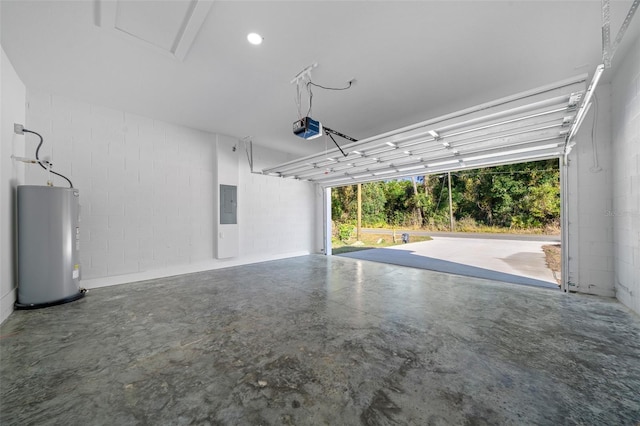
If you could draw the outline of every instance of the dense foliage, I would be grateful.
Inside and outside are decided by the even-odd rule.
[[[479,225],[522,229],[558,227],[560,215],[560,200],[559,169],[557,159],[451,173],[453,213],[458,229]],[[449,229],[449,200],[447,174],[391,181],[367,183],[362,185],[362,226],[375,227],[389,226],[402,227],[417,227],[435,229]],[[355,224],[357,214],[357,185],[332,189],[332,219],[338,223]]]

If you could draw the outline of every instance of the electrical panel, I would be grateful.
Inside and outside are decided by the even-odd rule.
[[[227,185],[220,185],[220,224],[237,224],[237,186]]]

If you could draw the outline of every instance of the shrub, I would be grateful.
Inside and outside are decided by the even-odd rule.
[[[346,241],[350,239],[355,230],[354,226],[350,224],[339,224],[338,227],[338,236],[341,241]]]
[[[478,231],[479,226],[475,219],[469,216],[465,216],[456,222],[456,230],[464,232],[471,232]]]

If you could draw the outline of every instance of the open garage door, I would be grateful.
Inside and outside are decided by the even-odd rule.
[[[570,150],[573,139],[590,105],[590,98],[602,72],[602,64],[597,69],[588,88],[586,74],[466,109],[342,146],[342,150],[336,148],[263,170],[264,174],[314,182],[326,189],[324,201],[325,213],[324,245],[327,254],[331,253],[330,227],[331,209],[330,188],[361,183],[518,163],[562,157]],[[563,268],[567,263],[567,233],[563,217]],[[566,167],[561,166],[561,189],[566,181]],[[566,195],[562,193],[563,216],[566,209]],[[567,291],[568,283],[563,276],[562,290]]]
[[[470,108],[356,142],[343,145],[344,156],[337,148],[262,170],[266,174],[315,182],[325,187],[332,187],[372,181],[516,163],[560,157],[564,152],[564,148],[586,89],[586,74],[574,78]]]

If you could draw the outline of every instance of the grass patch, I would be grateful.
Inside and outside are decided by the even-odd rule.
[[[481,224],[469,219],[462,219],[455,222],[455,232],[483,233],[510,234],[533,235],[560,235],[560,227],[555,225],[550,225],[543,227],[520,228],[516,227],[508,227],[492,226]],[[443,225],[439,225],[418,227],[403,226],[395,228],[398,233],[407,232],[402,229],[408,230],[432,232],[450,232],[449,223]],[[369,224],[362,227],[385,229],[389,230],[395,227],[385,224]]]
[[[360,251],[365,250],[369,250],[377,247],[365,246],[353,246],[345,245],[335,248],[332,247],[332,254],[336,255],[343,254]]]
[[[384,234],[376,234],[362,233],[360,243],[353,238],[345,242],[334,239],[332,241],[332,254],[341,254],[358,251],[386,247],[403,244],[401,237],[402,233],[398,231],[396,238],[396,243],[394,243],[392,235]],[[428,241],[432,239],[430,236],[418,236],[410,235],[410,242]]]

